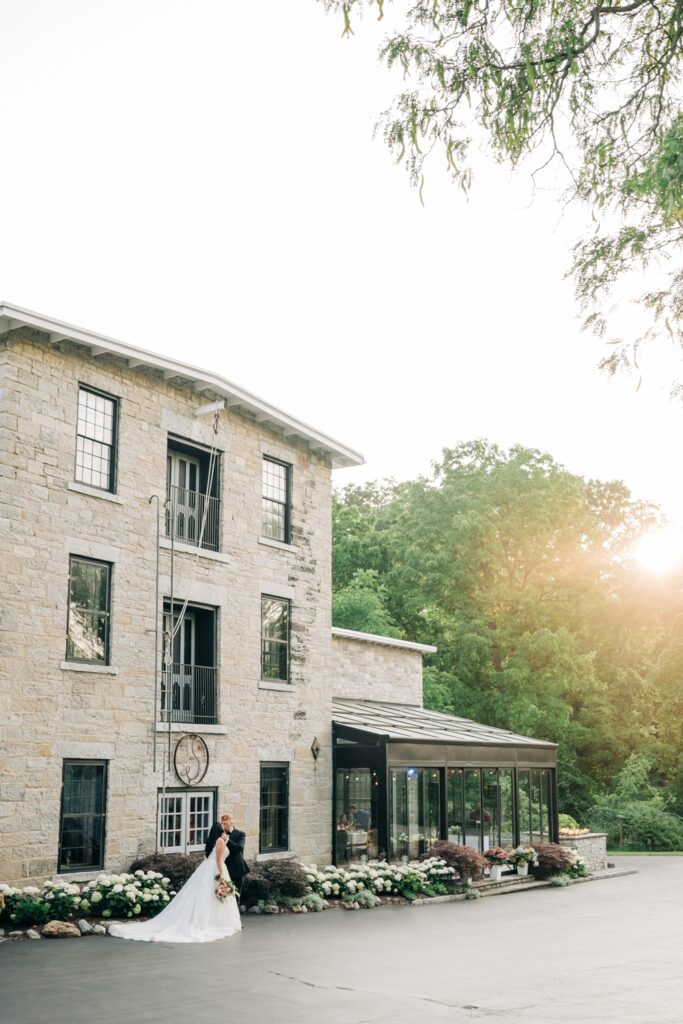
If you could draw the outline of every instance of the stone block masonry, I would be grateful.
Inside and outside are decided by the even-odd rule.
[[[579,836],[560,836],[559,843],[565,849],[575,849],[589,871],[594,872],[607,869],[606,833],[587,833]]]

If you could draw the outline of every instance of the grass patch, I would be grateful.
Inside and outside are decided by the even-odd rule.
[[[683,851],[639,851],[607,850],[607,857],[667,857],[678,857],[683,856]]]

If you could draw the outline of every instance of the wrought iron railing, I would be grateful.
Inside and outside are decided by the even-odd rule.
[[[200,724],[215,724],[217,720],[217,668],[174,663],[162,671],[161,680],[161,721],[169,721],[169,694],[170,696],[170,721],[175,722],[182,722]]]
[[[197,546],[208,550],[219,551],[219,543],[220,499],[181,487],[169,485],[167,489],[167,499],[165,516],[167,537],[173,537],[176,542]],[[201,532],[205,516],[203,535]]]

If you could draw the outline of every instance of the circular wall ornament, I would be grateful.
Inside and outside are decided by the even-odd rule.
[[[209,755],[208,748],[203,738],[196,734],[184,734],[177,742],[174,753],[174,766],[177,777],[187,786],[196,786],[202,781],[206,774],[209,764]]]

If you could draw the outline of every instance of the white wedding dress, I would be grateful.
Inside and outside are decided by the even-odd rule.
[[[215,895],[217,868],[215,855],[213,853],[200,864],[170,903],[157,916],[146,922],[115,923],[110,926],[109,934],[116,937],[149,942],[194,943],[215,941],[232,935],[241,930],[241,920],[236,898],[232,896],[221,902]],[[225,867],[222,874],[227,878]]]

